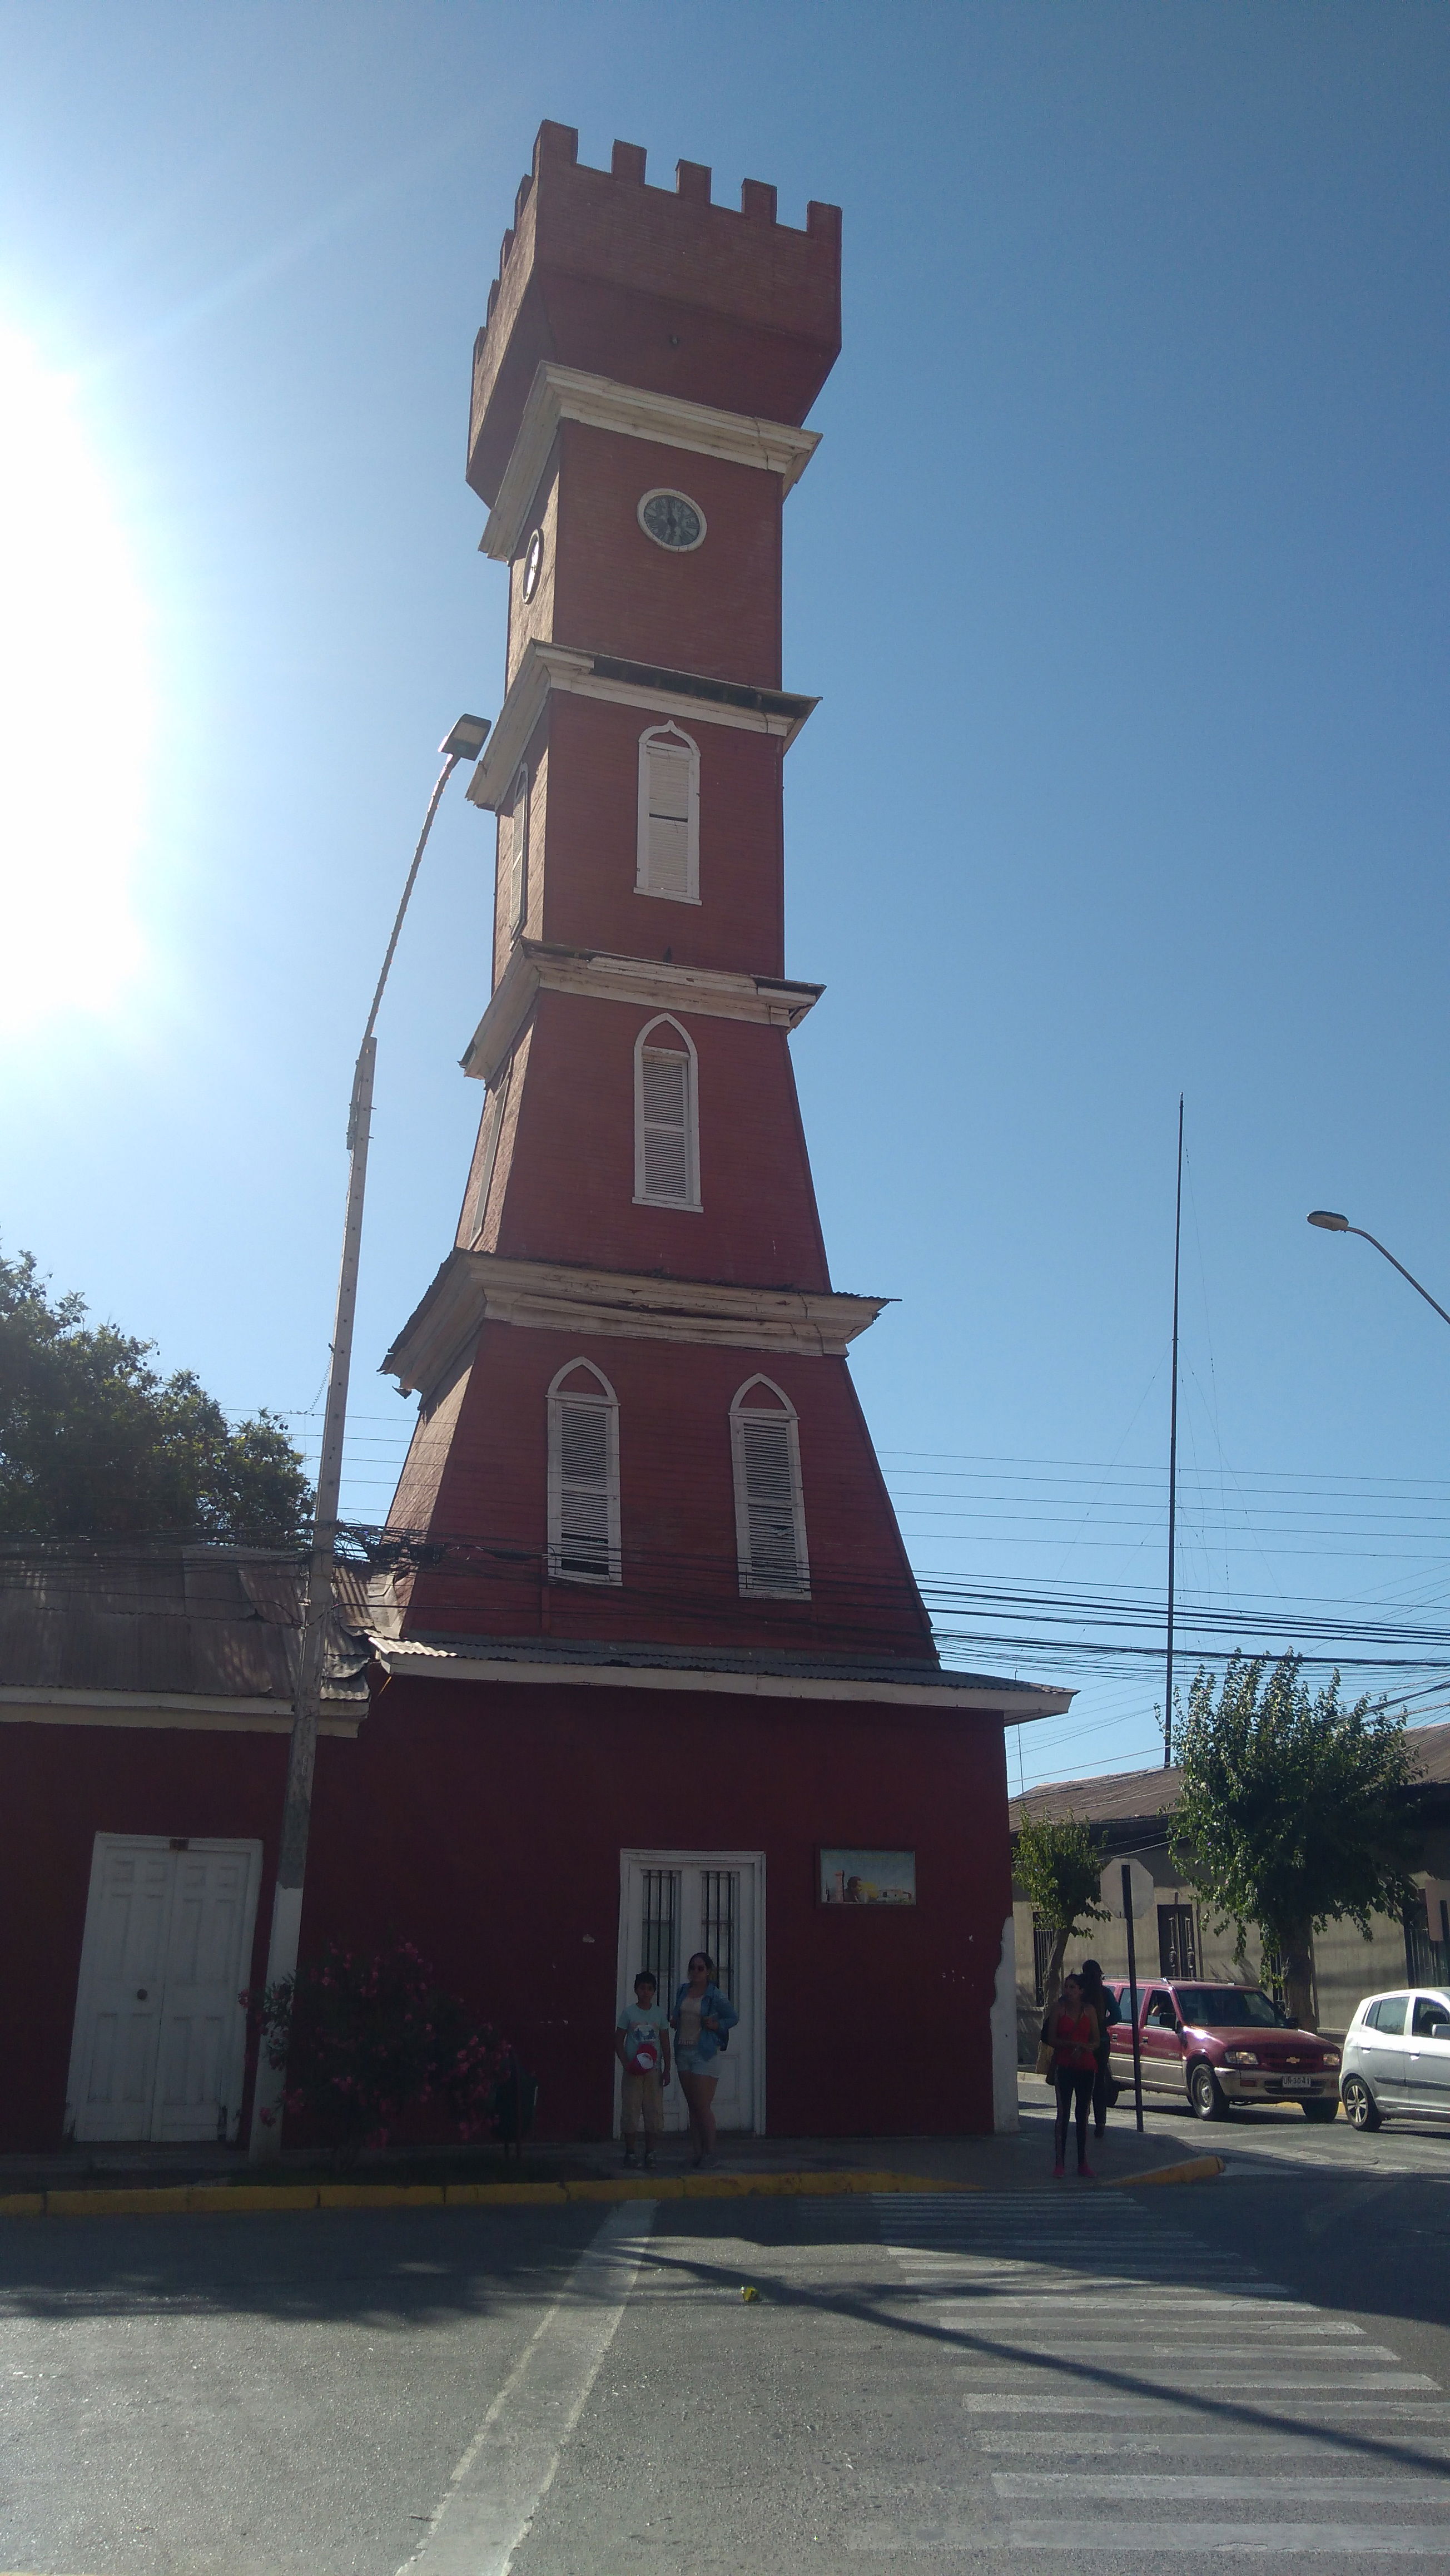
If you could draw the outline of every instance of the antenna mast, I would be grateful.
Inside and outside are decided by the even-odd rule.
[[[1164,1768],[1171,1767],[1173,1755],[1173,1696],[1176,1540],[1176,1479],[1179,1363],[1179,1306],[1184,1115],[1184,1098],[1180,1095],[1178,1122],[1171,1374],[1167,1567],[1166,1667],[1164,1712]]]

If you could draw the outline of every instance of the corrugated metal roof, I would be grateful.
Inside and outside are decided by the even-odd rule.
[[[190,1546],[67,1546],[0,1550],[0,1685],[55,1691],[201,1695],[291,1701],[303,1573],[295,1557]],[[352,1627],[353,1603],[341,1600],[330,1626],[324,1685],[327,1699],[366,1700],[369,1645]]]
[[[1181,1771],[1160,1765],[1152,1769],[1042,1785],[1010,1802],[1010,1822],[1015,1833],[1025,1813],[1038,1822],[1060,1821],[1073,1816],[1098,1824],[1141,1822],[1166,1817],[1177,1803],[1181,1786]],[[1450,1722],[1410,1729],[1408,1737],[1418,1778],[1425,1784],[1450,1784]]]

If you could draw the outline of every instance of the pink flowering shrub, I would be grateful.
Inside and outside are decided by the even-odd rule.
[[[401,2117],[432,2105],[467,2140],[490,2126],[492,2090],[508,2054],[508,2043],[491,2026],[477,2022],[462,2001],[442,1991],[417,1948],[401,1941],[379,1955],[356,1954],[332,1944],[290,1978],[244,1998],[266,2064],[286,2072],[283,2111],[303,2118],[329,2145],[340,2168],[352,2164],[363,2147],[381,2147]]]

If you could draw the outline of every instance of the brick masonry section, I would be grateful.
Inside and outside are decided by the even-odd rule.
[[[644,183],[644,152],[616,145],[616,168],[607,174],[578,164],[576,131],[547,121],[538,131],[531,172],[523,181],[475,353],[468,477],[475,490],[491,503],[507,463],[536,367],[548,359],[643,388],[784,422],[801,422],[829,372],[840,347],[840,212],[830,205],[811,204],[804,233],[773,220],[774,191],[749,181],[740,213],[711,203],[709,170],[682,162],[673,193]]]

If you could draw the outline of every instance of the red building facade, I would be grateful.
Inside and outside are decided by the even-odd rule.
[[[815,703],[781,686],[783,505],[818,443],[802,422],[839,349],[840,214],[812,204],[803,232],[777,222],[773,189],[747,181],[739,211],[711,203],[709,171],[682,162],[672,190],[648,185],[643,151],[616,143],[610,172],[582,168],[570,129],[542,127],[475,352],[468,478],[489,510],[483,545],[510,581],[505,698],[469,795],[497,820],[491,991],[463,1065],[483,1086],[482,1119],[453,1248],[384,1364],[420,1401],[416,1434],[355,1624],[371,1697],[336,1714],[320,1743],[303,1945],[403,1931],[510,2032],[537,2070],[545,2134],[607,2136],[614,2118],[613,2010],[642,1958],[670,1985],[698,1945],[715,1954],[742,2016],[719,2087],[722,2128],[883,2134],[1015,2126],[1015,2001],[1003,1725],[1065,1706],[1065,1695],[942,1669],[850,1378],[847,1350],[884,1302],[832,1288],[791,1067],[790,1038],[820,994],[784,971],[782,762]],[[18,2118],[24,2133],[105,2134],[98,1904],[121,1925],[140,1848],[247,1845],[255,1923],[266,1923],[283,1753],[276,1706],[214,1733],[184,1764],[136,1711],[125,1742],[77,1765],[37,1708],[7,1731],[70,1893],[50,1979],[53,2042]]]

